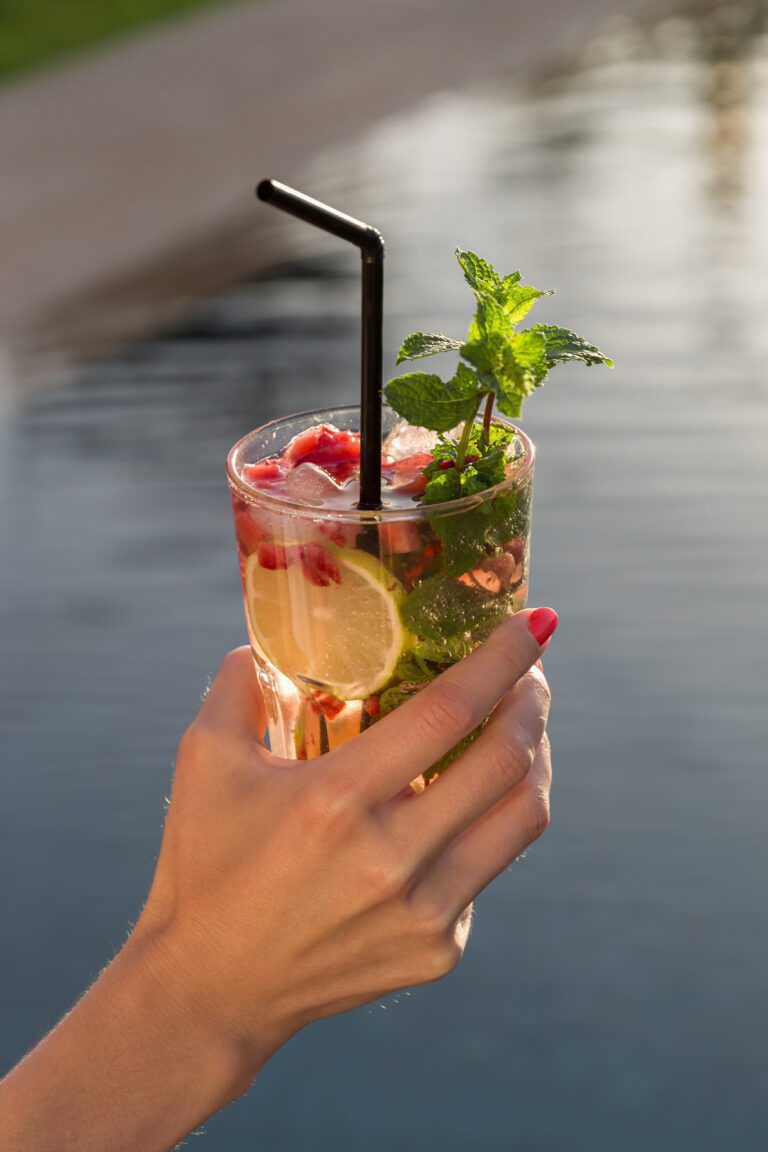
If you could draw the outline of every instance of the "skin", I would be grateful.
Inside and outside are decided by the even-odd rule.
[[[550,752],[545,731],[550,694],[538,660],[543,650],[527,627],[530,612],[522,612],[503,624],[482,647],[347,746],[307,764],[280,760],[264,748],[265,713],[248,649],[229,653],[198,714],[181,741],[160,856],[144,911],[123,949],[62,1022],[0,1084],[0,1149],[24,1148],[26,1152],[164,1152],[210,1115],[245,1091],[269,1057],[308,1022],[361,1005],[396,989],[439,979],[456,967],[467,943],[472,899],[546,829],[549,820]],[[490,720],[480,738],[423,795],[412,794],[407,784],[489,715]]]

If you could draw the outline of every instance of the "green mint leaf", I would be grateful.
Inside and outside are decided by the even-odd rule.
[[[503,299],[505,309],[512,324],[516,325],[525,317],[537,300],[545,296],[553,294],[551,290],[540,290],[530,286],[515,284],[506,290]]]
[[[485,534],[488,518],[483,511],[483,504],[476,507],[435,520],[434,529],[442,545],[442,555],[444,568],[454,578],[468,572],[478,564],[486,552]]]
[[[560,362],[580,361],[588,365],[602,364],[613,368],[615,362],[601,353],[599,349],[571,331],[554,325],[537,324],[531,329],[546,340],[546,355],[550,366]]]
[[[406,598],[401,605],[401,616],[407,629],[422,639],[432,641],[439,645],[471,635],[474,643],[484,639],[510,611],[510,599],[506,596],[491,597],[458,581],[449,573],[441,573],[424,579]]]
[[[503,304],[493,298],[489,297],[480,301],[468,335],[468,340],[487,340],[496,337],[507,339],[513,334],[513,324],[508,313]]]
[[[502,293],[504,298],[508,295],[511,289],[518,285],[521,279],[521,272],[518,270],[505,276],[501,282]]]
[[[438,463],[435,470],[428,474],[428,482],[422,497],[422,504],[428,505],[445,502],[459,498],[462,494],[462,487],[460,473],[456,468],[442,469]]]
[[[412,652],[406,652],[399,657],[395,668],[395,676],[401,681],[411,684],[427,683],[434,678],[435,673],[430,671]]]
[[[444,382],[437,376],[424,373],[410,373],[393,379],[385,386],[385,395],[388,403],[399,415],[414,425],[440,432],[448,431],[460,423],[473,417],[478,403],[478,381],[474,373],[464,365],[459,365],[456,375],[449,382]]]
[[[486,548],[489,553],[495,553],[506,548],[512,541],[526,538],[530,531],[532,487],[529,483],[523,487],[502,492],[490,502],[493,506],[493,514],[489,516],[485,533]]]
[[[516,271],[501,279],[490,264],[471,252],[463,252],[457,249],[457,257],[462,268],[467,282],[473,290],[481,304],[489,302],[499,305],[506,314],[512,327],[522,320],[536,301],[543,296],[553,294],[549,291],[521,284],[521,273]]]
[[[497,371],[498,388],[498,406],[503,413],[514,418],[520,415],[523,400],[545,381],[550,365],[546,355],[547,341],[536,329],[513,334],[504,351],[502,364]]]
[[[519,419],[522,413],[522,408],[525,397],[522,393],[511,390],[507,393],[500,390],[497,396],[497,405],[500,412],[504,415],[511,419]]]
[[[394,685],[386,689],[381,695],[379,704],[381,714],[385,715],[394,710],[411,697],[424,685],[407,684],[403,683]]]
[[[435,674],[468,655],[472,646],[470,640],[465,635],[451,639],[442,638],[438,640],[418,639],[414,649],[414,656],[420,662],[435,669]]]
[[[430,356],[442,352],[461,349],[462,341],[440,334],[417,332],[409,335],[404,341],[399,351],[396,362],[399,366],[402,362]]]
[[[499,292],[501,288],[501,280],[492,265],[470,251],[463,251],[457,248],[456,257],[464,273],[465,279],[479,299]]]
[[[504,481],[506,477],[506,470],[507,456],[502,448],[492,449],[470,466],[481,480],[484,490]]]
[[[497,385],[495,373],[503,355],[506,339],[497,333],[490,336],[478,335],[461,346],[461,355],[466,360],[477,370],[480,383],[495,389]]]

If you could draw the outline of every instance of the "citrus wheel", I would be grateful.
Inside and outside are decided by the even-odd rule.
[[[266,658],[291,680],[315,687],[344,700],[365,699],[383,688],[392,677],[398,656],[409,643],[398,608],[405,594],[401,583],[374,557],[359,550],[328,547],[319,580],[305,562],[304,545],[276,546],[267,567],[262,564],[258,552],[248,557],[245,576],[247,609],[253,637]],[[281,555],[280,565],[274,567],[274,554]]]

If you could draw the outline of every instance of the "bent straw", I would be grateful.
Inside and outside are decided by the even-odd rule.
[[[274,180],[262,180],[255,189],[258,197],[290,214],[355,245],[361,250],[362,263],[361,426],[360,498],[357,506],[365,511],[381,509],[382,355],[384,239],[378,230]]]

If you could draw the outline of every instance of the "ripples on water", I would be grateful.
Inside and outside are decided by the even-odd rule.
[[[563,622],[546,663],[555,688],[556,821],[545,842],[480,900],[473,943],[461,971],[444,984],[311,1029],[276,1058],[250,1096],[208,1125],[210,1149],[289,1148],[603,1150],[672,1152],[760,1148],[767,1140],[768,974],[766,715],[768,344],[768,58],[760,14],[733,5],[709,20],[610,30],[575,72],[530,86],[500,85],[443,96],[373,131],[363,145],[323,158],[305,185],[379,225],[387,237],[387,353],[413,325],[462,333],[471,303],[452,262],[453,245],[467,246],[559,293],[539,309],[602,344],[618,361],[616,373],[560,369],[530,405],[525,424],[538,443],[533,600],[555,604]],[[0,816],[2,1060],[8,1064],[56,1018],[120,943],[144,895],[157,845],[176,741],[224,649],[245,639],[223,468],[225,451],[246,429],[286,411],[355,398],[357,266],[329,242],[301,234],[301,260],[268,283],[252,284],[203,306],[194,323],[63,381],[58,390],[0,416],[2,812]]]

